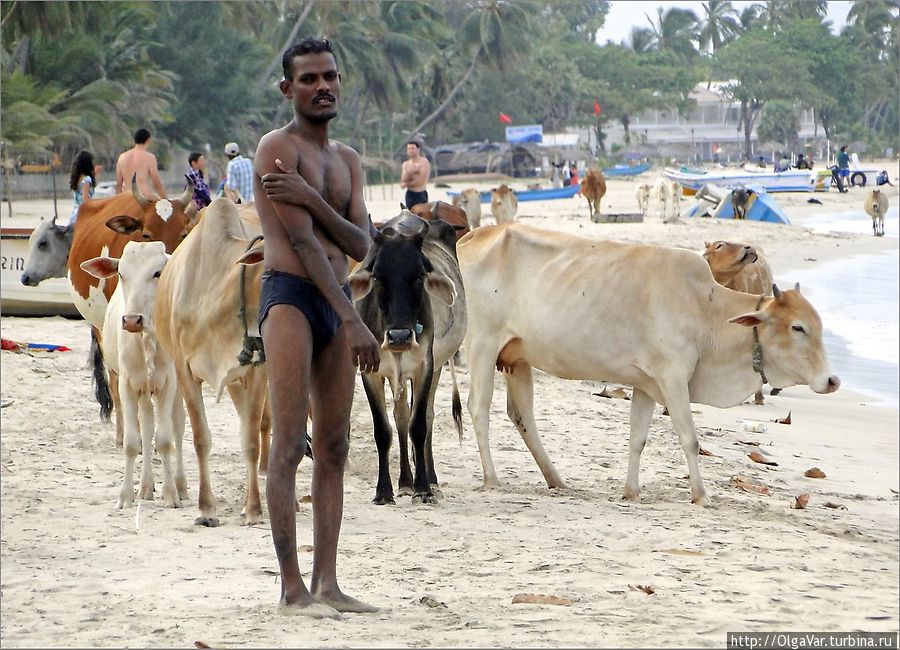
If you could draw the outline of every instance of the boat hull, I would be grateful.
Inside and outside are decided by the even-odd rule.
[[[825,177],[813,171],[803,170],[793,170],[782,172],[762,172],[734,171],[727,173],[710,173],[700,174],[684,172],[666,167],[664,172],[667,178],[680,184],[684,187],[695,191],[700,189],[703,185],[711,184],[731,189],[753,185],[761,186],[768,192],[798,192],[821,191],[829,189],[831,183],[830,176]]]
[[[20,279],[27,260],[29,237],[32,229],[14,228],[3,228],[0,232],[0,313],[5,316],[61,316],[81,317],[72,300],[68,279],[64,278],[54,278],[46,280],[36,287],[23,286]]]
[[[605,177],[616,176],[634,176],[648,171],[651,167],[653,163],[642,163],[642,164],[631,166],[618,166],[602,169],[603,173]]]

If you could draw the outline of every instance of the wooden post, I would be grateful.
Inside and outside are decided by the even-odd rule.
[[[381,121],[379,119],[378,124],[378,137],[379,143],[378,147],[379,153],[379,159],[383,157],[383,142]],[[386,193],[383,164],[382,166],[379,161],[379,170],[383,200],[387,200]]]

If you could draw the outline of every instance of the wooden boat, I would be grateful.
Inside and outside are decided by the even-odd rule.
[[[68,280],[64,278],[54,278],[47,280],[35,287],[21,285],[21,275],[24,270],[28,251],[28,241],[33,229],[5,227],[0,230],[0,312],[5,316],[80,316],[72,301]]]
[[[538,190],[513,190],[513,192],[519,202],[526,201],[549,200],[568,198],[574,197],[580,190],[580,184],[577,185]],[[480,192],[481,203],[491,203],[491,191]],[[447,192],[450,197],[458,196],[459,192]]]
[[[685,217],[712,217],[726,219],[734,219],[734,213],[731,197],[731,190],[715,185],[704,185],[696,194],[697,200],[695,204],[687,208],[680,216]],[[746,215],[746,219],[773,223],[790,224],[789,219],[773,197],[761,186],[751,186],[747,188],[750,192],[750,203]]]
[[[640,174],[646,172],[652,167],[652,163],[647,162],[635,165],[617,165],[613,167],[603,168],[602,171],[605,177],[616,176],[631,176]]]
[[[791,192],[824,191],[830,188],[830,177],[824,177],[809,170],[790,170],[782,172],[772,172],[761,169],[757,172],[742,170],[710,171],[703,174],[690,173],[666,167],[664,171],[667,178],[680,184],[685,188],[696,191],[706,184],[711,184],[731,189],[753,185],[761,186],[768,192]]]

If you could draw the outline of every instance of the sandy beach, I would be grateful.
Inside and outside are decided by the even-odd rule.
[[[657,406],[641,467],[642,503],[621,502],[628,457],[628,400],[599,397],[603,382],[567,381],[536,372],[535,413],[544,446],[571,489],[552,492],[506,414],[504,382],[497,383],[492,406],[491,445],[502,488],[484,492],[479,457],[468,413],[464,408],[465,436],[460,445],[451,419],[449,380],[439,387],[435,406],[434,455],[445,498],[436,506],[414,506],[404,497],[394,506],[373,506],[377,461],[368,406],[359,380],[354,402],[338,575],[345,591],[384,609],[374,615],[346,615],[342,622],[319,622],[277,615],[277,567],[267,520],[252,527],[241,526],[244,474],[235,408],[206,390],[206,407],[214,442],[210,463],[222,527],[195,528],[197,472],[188,423],[184,451],[191,497],[182,510],[165,509],[160,498],[128,510],[114,510],[124,465],[112,425],[100,423],[87,366],[90,331],[82,320],[4,317],[0,323],[3,338],[67,345],[72,352],[2,353],[0,465],[2,512],[0,519],[0,636],[7,647],[190,647],[198,640],[215,647],[721,647],[728,631],[895,631],[900,627],[899,409],[876,405],[871,396],[844,389],[823,397],[804,387],[791,387],[759,407],[750,403],[726,410],[693,406],[702,448],[701,469],[711,504],[704,509],[691,505],[685,460],[668,417]],[[849,193],[776,194],[793,225],[701,219],[662,223],[652,214],[643,224],[593,224],[584,198],[520,203],[519,218],[533,225],[593,237],[702,250],[704,240],[746,241],[763,248],[780,283],[838,259],[897,251],[898,237],[814,231],[821,214],[861,210],[868,189],[853,188]],[[656,170],[635,179],[609,179],[602,211],[635,212],[635,185],[658,178]],[[2,225],[33,225],[52,208],[52,201],[15,202],[13,220],[3,203]],[[365,197],[376,222],[396,215],[402,192],[374,187]],[[312,539],[310,505],[305,503],[297,517],[301,568],[309,578]],[[567,606],[511,604],[517,593],[552,595],[572,601]],[[451,188],[428,187],[432,200],[469,187],[489,189],[494,183],[450,182]],[[299,467],[298,496],[309,494],[311,463]],[[768,496],[741,490],[734,478],[768,488]],[[746,455],[758,450],[778,466],[755,464]],[[469,391],[467,369],[457,371],[464,404]],[[745,419],[766,423],[764,432],[745,431]],[[807,509],[792,509],[796,495],[809,494]],[[811,467],[819,467],[827,478],[805,478]],[[889,194],[893,210],[899,204],[896,187]],[[155,476],[159,484],[162,464],[154,460]],[[791,425],[773,422],[791,413]]]

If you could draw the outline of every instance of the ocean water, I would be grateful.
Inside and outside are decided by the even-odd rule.
[[[814,269],[776,274],[776,281],[788,287],[799,281],[803,293],[809,298],[821,316],[825,330],[824,339],[834,373],[841,377],[843,387],[877,398],[872,403],[900,409],[900,266],[900,210],[895,206],[889,210],[885,220],[885,237],[897,240],[898,246],[889,252],[867,255],[859,255],[818,265]],[[871,235],[871,218],[861,210],[819,215],[803,225],[819,232],[847,232]]]

